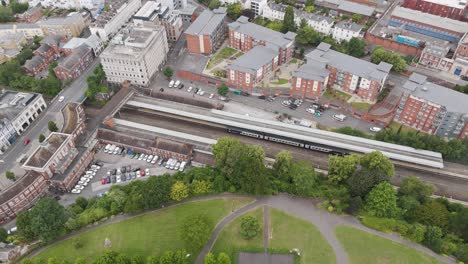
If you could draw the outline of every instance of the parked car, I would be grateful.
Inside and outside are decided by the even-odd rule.
[[[202,96],[205,94],[205,91],[202,90],[202,92],[201,90],[199,95]]]
[[[179,171],[183,172],[185,168],[186,164],[186,162],[184,161],[180,164]]]
[[[29,144],[31,140],[28,138],[27,137],[24,141],[24,145],[28,145]]]
[[[127,173],[130,172],[131,172],[131,165],[127,165],[126,168]]]
[[[168,87],[171,88],[174,86],[175,82],[174,80],[171,80],[169,83]]]
[[[141,172],[142,171],[138,170],[134,173],[136,173],[136,177],[139,178],[141,177]]]
[[[71,192],[71,193],[76,194],[80,194],[81,192],[81,190],[79,189],[73,189]]]
[[[174,170],[178,170],[180,166],[181,163],[179,162],[177,162],[174,167]]]
[[[209,99],[212,99],[214,97],[214,93],[211,93],[209,97]]]
[[[250,96],[250,94],[244,91],[242,91],[241,94],[243,96]]]
[[[126,174],[122,174],[121,179],[121,181],[126,181],[127,179],[127,178]]]
[[[114,175],[111,176],[111,181],[112,183],[116,183],[116,176]]]
[[[290,100],[286,100],[282,102],[282,105],[288,106],[292,103],[291,102]]]
[[[126,166],[122,166],[122,168],[120,169],[122,173],[125,173],[126,171]]]
[[[65,98],[64,96],[60,96],[58,102],[63,102]]]
[[[101,184],[104,185],[108,182],[106,182],[106,177],[102,177],[101,180]]]
[[[145,174],[148,175],[149,175],[149,168],[146,168],[145,170]]]
[[[187,91],[188,92],[190,93],[192,90],[194,88],[190,86]]]
[[[378,127],[371,127],[369,130],[372,132],[378,132],[382,130],[382,128]]]
[[[307,107],[306,112],[313,114],[315,114],[315,109],[313,108],[308,108]]]
[[[85,189],[84,188],[84,186],[78,185],[76,185],[74,189],[81,190]]]
[[[164,163],[165,159],[161,158],[158,163],[158,166],[160,166]]]
[[[294,104],[292,104],[288,107],[292,110],[296,110],[298,107],[298,105]]]
[[[146,160],[147,162],[151,162],[154,156],[153,155],[149,155]]]
[[[200,89],[201,88],[195,88],[194,93],[197,94],[198,94],[198,93]]]
[[[337,114],[333,115],[333,118],[338,121],[342,122],[346,119],[346,115],[340,114]]]
[[[177,80],[174,84],[174,88],[178,88],[181,83],[180,80]]]
[[[182,85],[179,85],[178,89],[183,89],[184,88],[184,84],[180,84]]]
[[[155,164],[157,162],[158,158],[158,157],[156,154],[151,161],[151,164]]]

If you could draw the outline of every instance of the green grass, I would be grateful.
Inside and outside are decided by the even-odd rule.
[[[335,263],[335,256],[333,250],[326,240],[315,226],[308,222],[275,209],[270,209],[270,232],[271,238],[269,242],[269,250],[273,252],[279,252],[296,248],[300,250],[300,263],[306,264],[311,263],[323,264],[324,263]]]
[[[290,62],[290,63],[295,64],[299,61],[295,58],[293,58]]]
[[[367,103],[354,102],[350,104],[352,105],[351,106],[358,110],[365,111],[369,110],[372,106],[371,104]]]
[[[344,92],[336,90],[337,89],[328,88],[323,95],[327,98],[332,99],[338,99],[344,101],[348,101],[351,97],[352,96]]]
[[[277,85],[281,85],[285,84],[289,82],[287,79],[283,79],[279,78],[277,82],[271,82],[271,84]]]
[[[412,128],[405,125],[403,125],[394,121],[392,121],[388,127],[389,128],[393,129],[394,131],[398,131],[401,125],[402,128],[401,129],[402,132],[417,132],[417,130]]]
[[[221,50],[212,58],[210,60],[207,65],[207,69],[211,69],[222,61],[230,57],[238,52],[238,51],[234,49],[229,47],[226,47]]]
[[[218,255],[220,252],[224,252],[229,255],[231,259],[231,263],[237,263],[237,259],[238,253],[243,251],[250,252],[263,252],[263,209],[264,208],[260,207],[256,209],[248,212],[237,218],[226,226],[224,228],[213,247],[212,252]],[[241,220],[245,216],[253,216],[258,219],[261,227],[260,233],[254,238],[250,240],[246,240],[241,237],[239,233]]]
[[[368,264],[391,263],[407,264],[420,263],[443,263],[434,258],[416,250],[398,243],[348,226],[341,225],[335,228],[335,233],[341,243],[347,252],[349,259],[349,263],[354,264]]]
[[[145,258],[151,255],[160,256],[164,251],[171,250],[185,249],[184,243],[179,233],[182,224],[185,219],[195,214],[203,214],[211,221],[213,230],[218,222],[232,211],[233,207],[238,208],[252,201],[251,199],[243,198],[224,198],[218,199],[188,203],[160,210],[144,215],[135,217],[124,221],[103,226],[76,236],[52,246],[37,256],[45,259],[54,256],[73,263],[76,258],[83,257],[90,263],[105,251],[104,242],[105,238],[109,238],[112,244],[111,249],[132,256],[141,256]],[[74,239],[78,239],[85,245],[80,249],[75,249],[73,246]],[[191,252],[193,257],[197,256],[199,252]]]

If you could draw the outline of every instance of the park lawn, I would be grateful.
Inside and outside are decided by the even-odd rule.
[[[324,96],[329,99],[338,99],[344,101],[348,101],[351,97],[352,96],[344,92],[336,90],[337,89],[328,88],[323,95]]]
[[[263,252],[263,207],[259,207],[240,216],[224,227],[224,228],[217,239],[212,249],[212,253],[219,254],[220,252],[224,252],[229,255],[231,259],[231,263],[237,263],[237,259],[238,253],[243,251],[248,252]],[[246,240],[240,236],[240,229],[241,219],[245,216],[253,216],[258,219],[260,224],[261,230],[257,236],[250,240]]]
[[[310,263],[324,264],[322,263],[335,263],[335,258],[334,251],[320,232],[314,225],[308,222],[290,215],[282,211],[274,209],[270,209],[270,230],[269,251],[274,252],[283,253],[295,248],[299,249],[301,255],[299,263],[307,264]]]
[[[207,69],[210,69],[218,64],[225,59],[226,59],[237,53],[238,51],[234,49],[229,47],[225,47],[217,53],[214,57],[210,59],[207,65]]]
[[[81,257],[86,258],[87,263],[91,263],[94,259],[105,251],[104,244],[105,238],[109,238],[111,242],[111,249],[132,256],[141,256],[145,258],[152,255],[159,256],[164,252],[168,250],[174,250],[185,249],[184,243],[180,236],[179,231],[185,219],[197,214],[203,214],[210,220],[212,229],[224,217],[231,213],[234,208],[239,208],[253,201],[252,199],[244,198],[223,198],[196,202],[192,202],[167,208],[119,222],[106,225],[78,235],[52,246],[44,251],[35,258],[47,259],[54,256],[73,263],[76,258]],[[80,240],[84,246],[79,249],[74,249],[73,242],[76,238]],[[193,258],[197,256],[200,252],[190,252]]]
[[[372,105],[368,103],[354,102],[350,104],[352,105],[351,106],[355,108],[356,110],[367,111],[372,107]]]
[[[271,84],[277,85],[281,85],[285,84],[289,82],[287,79],[280,79],[282,78],[278,79],[279,80],[275,82],[271,82]]]
[[[416,250],[398,243],[352,227],[340,225],[335,228],[335,233],[348,255],[349,263],[360,264],[373,263],[371,264],[388,263],[410,264],[417,263],[443,263],[434,258]]]

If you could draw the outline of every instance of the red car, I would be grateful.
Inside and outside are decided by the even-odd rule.
[[[102,178],[101,179],[101,184],[104,185],[106,184],[106,178],[104,177]]]
[[[26,140],[25,138],[24,144],[25,146],[29,144],[31,140],[28,138]]]
[[[146,171],[142,170],[141,169],[140,174],[142,177],[145,176],[145,172]]]

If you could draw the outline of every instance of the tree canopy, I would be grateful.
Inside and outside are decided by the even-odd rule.
[[[397,197],[396,192],[391,184],[387,182],[382,182],[377,185],[371,190],[366,199],[365,208],[368,213],[373,216],[380,217],[386,217],[390,218],[398,216],[399,212],[399,209],[397,205]]]
[[[383,49],[382,47],[379,47],[375,49],[374,50],[371,55],[371,60],[373,63],[378,64],[383,61],[393,65],[392,71],[393,70],[399,72],[404,71],[407,65],[405,59],[401,56],[395,53],[388,52]]]
[[[297,29],[296,24],[294,20],[294,10],[292,6],[287,6],[289,7],[286,7],[285,13],[281,30],[282,33],[287,33],[288,31],[295,32]]]
[[[311,26],[305,26],[300,28],[297,32],[297,34],[295,40],[299,43],[304,45],[308,45],[317,46],[322,41],[322,37],[321,34],[314,30]]]
[[[227,16],[233,20],[236,20],[241,16],[242,12],[242,7],[241,3],[237,3],[239,2],[235,3],[228,3],[227,6]]]

